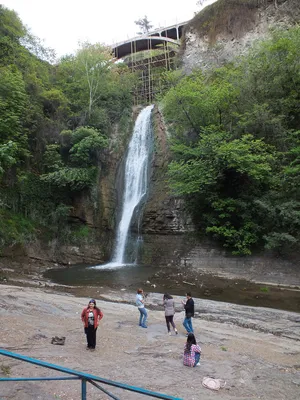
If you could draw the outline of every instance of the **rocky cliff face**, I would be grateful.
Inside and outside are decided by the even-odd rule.
[[[277,27],[284,28],[300,22],[300,5],[299,0],[218,0],[217,2],[207,7],[194,17],[186,26],[183,38],[181,52],[182,64],[186,73],[190,73],[195,68],[207,69],[215,66],[219,66],[231,60],[235,57],[243,54],[253,45],[255,41],[262,40],[268,36],[272,28]]]
[[[168,146],[167,139],[167,133],[163,118],[158,108],[155,108],[153,114],[154,136],[155,144],[151,168],[152,172],[151,177],[151,181],[147,203],[145,207],[143,219],[143,232],[149,234],[179,234],[192,231],[193,227],[190,219],[184,211],[184,202],[173,195],[168,187],[167,180],[167,169],[171,157]]]

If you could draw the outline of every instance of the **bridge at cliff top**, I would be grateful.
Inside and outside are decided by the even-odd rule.
[[[188,21],[180,23],[167,27],[163,28],[159,28],[146,34],[138,36],[116,44],[112,46],[113,53],[118,60],[130,54],[136,53],[141,51],[150,50],[157,48],[159,48],[159,45],[166,45],[167,43],[174,44],[179,46],[179,41],[182,35],[183,29]]]

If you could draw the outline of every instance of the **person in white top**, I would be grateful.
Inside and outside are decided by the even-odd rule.
[[[147,324],[146,326],[147,320],[147,311],[144,304],[144,295],[143,290],[139,288],[137,291],[136,300],[136,304],[140,313],[139,324],[139,326],[143,328],[147,328]]]

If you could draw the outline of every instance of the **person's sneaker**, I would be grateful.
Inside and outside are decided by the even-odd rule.
[[[169,330],[168,335],[171,336],[171,332]]]
[[[147,328],[147,326],[143,325],[140,326],[143,328]]]
[[[199,361],[196,365],[196,366],[200,366],[201,365]]]
[[[175,328],[174,330],[177,336],[178,332],[176,328]]]

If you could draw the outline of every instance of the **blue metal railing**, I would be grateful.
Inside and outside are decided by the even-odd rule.
[[[81,400],[87,400],[87,384],[88,382],[115,400],[120,400],[120,399],[105,389],[96,382],[104,383],[105,384],[151,397],[167,400],[183,400],[183,399],[156,392],[154,392],[141,388],[121,383],[78,371],[56,365],[15,353],[0,349],[0,355],[6,356],[33,364],[42,367],[44,367],[68,374],[73,376],[59,377],[46,377],[24,378],[8,378],[10,377],[0,378],[0,382],[9,381],[40,381],[63,380],[81,380]]]

